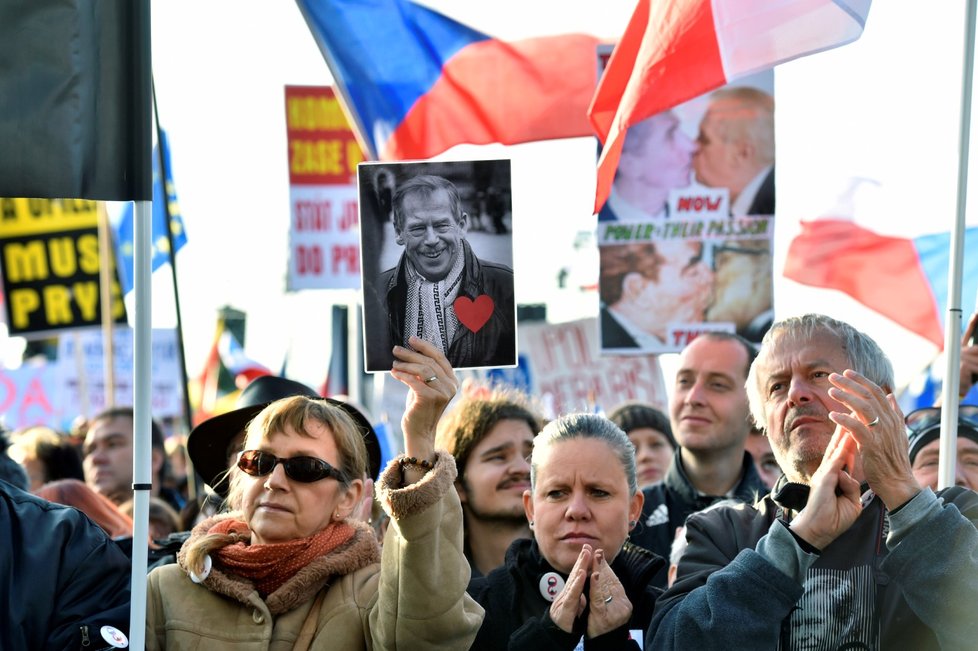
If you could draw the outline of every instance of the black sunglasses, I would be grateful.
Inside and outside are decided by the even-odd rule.
[[[258,477],[272,473],[276,465],[282,464],[288,477],[293,480],[305,483],[315,482],[325,478],[331,477],[342,483],[348,483],[344,472],[334,467],[324,460],[309,456],[300,456],[288,458],[280,458],[270,453],[257,450],[247,450],[239,453],[237,467],[247,474]]]
[[[941,417],[941,407],[928,407],[915,410],[907,415],[905,419],[906,424],[911,433],[919,433],[940,425]],[[978,406],[972,405],[959,405],[958,412],[958,422],[978,430]]]

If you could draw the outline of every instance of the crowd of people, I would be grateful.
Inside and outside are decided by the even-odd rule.
[[[58,433],[34,428],[0,438],[0,578],[10,589],[0,592],[0,649],[119,648],[129,630],[131,548],[142,543],[154,550],[147,576],[145,645],[149,649],[775,649],[971,649],[978,638],[978,623],[970,611],[978,593],[978,407],[960,406],[954,487],[937,488],[941,405],[903,414],[894,397],[893,366],[876,342],[847,323],[811,313],[776,322],[758,347],[733,333],[703,333],[681,351],[668,408],[625,400],[605,414],[579,412],[545,418],[538,398],[509,387],[460,382],[443,348],[415,336],[392,348],[391,376],[408,387],[399,453],[382,469],[377,433],[361,409],[284,378],[262,377],[244,389],[235,409],[196,426],[186,442],[191,464],[208,488],[196,501],[165,483],[167,459],[161,433],[154,431],[152,492],[159,522],[147,541],[132,540],[132,409],[116,408],[92,418],[77,445]],[[961,377],[971,379],[971,350],[965,350]]]

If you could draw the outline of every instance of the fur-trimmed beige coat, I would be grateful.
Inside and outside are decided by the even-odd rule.
[[[355,522],[356,533],[352,541],[307,566],[263,601],[248,581],[220,572],[216,566],[201,585],[192,582],[181,562],[157,568],[148,577],[146,650],[292,650],[307,617],[316,617],[311,649],[361,650],[374,649],[468,649],[483,619],[483,609],[465,593],[470,571],[462,553],[462,510],[453,484],[456,474],[454,459],[440,451],[434,469],[413,486],[398,488],[401,476],[398,464],[391,462],[378,481],[378,496],[391,518],[379,563],[377,546],[371,528]],[[320,590],[326,589],[317,616],[310,612]],[[194,531],[205,530],[209,523],[202,523]]]

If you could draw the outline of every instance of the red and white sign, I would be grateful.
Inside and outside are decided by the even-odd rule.
[[[357,165],[363,160],[363,155],[331,87],[286,86],[286,107],[289,159],[291,219],[287,287],[289,291],[308,289],[358,289],[360,285],[359,231],[356,174]]]
[[[608,411],[626,400],[643,401],[665,411],[668,403],[662,372],[656,355],[613,356],[600,354],[597,323],[595,318],[558,324],[532,323],[519,325],[519,351],[529,357],[529,371],[533,394],[540,397],[554,416],[576,411],[592,411],[598,408]]]

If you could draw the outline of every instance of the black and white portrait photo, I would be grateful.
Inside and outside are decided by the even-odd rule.
[[[358,167],[361,238],[361,259],[364,314],[365,370],[369,372],[389,371],[393,363],[392,347],[396,345],[408,347],[412,335],[441,347],[454,369],[516,365],[516,331],[512,239],[513,228],[510,160],[443,162],[361,163]]]

